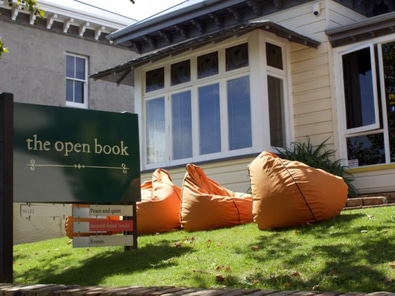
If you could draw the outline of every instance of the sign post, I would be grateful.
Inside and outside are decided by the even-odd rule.
[[[5,283],[13,283],[13,198],[13,95],[8,93],[0,93],[0,282]]]

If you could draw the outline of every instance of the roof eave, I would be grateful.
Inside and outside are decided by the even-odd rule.
[[[328,38],[332,45],[332,47],[336,47],[353,43],[385,35],[391,34],[395,32],[395,11],[384,14],[351,24],[337,28],[326,30],[325,32]]]
[[[307,46],[315,48],[319,46],[320,42],[293,31],[275,23],[267,20],[255,21],[249,22],[235,26],[212,33],[194,38],[166,48],[145,55],[125,63],[89,76],[96,80],[103,80],[111,82],[133,86],[133,70],[137,67],[153,61],[157,61],[170,55],[174,56],[192,48],[196,49],[209,43],[227,39],[235,35],[242,35],[257,29],[261,29],[275,34],[280,37],[288,39],[291,42],[295,42]]]

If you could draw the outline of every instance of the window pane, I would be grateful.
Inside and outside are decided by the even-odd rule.
[[[222,151],[221,150],[220,116],[219,88],[219,83],[198,88],[200,89],[198,91],[199,117],[199,128],[200,150],[200,155],[206,154],[213,153]]]
[[[74,81],[74,102],[77,103],[84,103],[84,83],[79,81]]]
[[[245,43],[243,44],[231,47],[226,49],[226,71],[228,71],[239,68],[248,66],[249,62],[248,57],[248,45],[249,44]]]
[[[280,69],[283,69],[283,63],[282,52],[282,48],[273,44],[269,43],[266,43],[266,53],[267,65],[273,67]]]
[[[161,68],[149,71],[146,74],[146,92],[148,92],[164,88],[164,69],[163,67]]]
[[[76,61],[76,78],[79,79],[85,80],[85,60],[82,58],[78,58],[77,56]]]
[[[343,64],[344,86],[345,101],[347,118],[347,127],[348,129],[360,127],[373,124],[375,123],[375,110],[371,63],[370,52],[370,48],[366,48],[343,56]]]
[[[188,158],[192,157],[192,128],[191,105],[191,91],[186,91],[184,92],[172,95],[171,103],[172,109],[172,130],[173,152],[173,159],[179,159]]]
[[[231,150],[252,147],[251,123],[250,92],[249,76],[239,78],[230,80],[227,82],[228,104],[228,114],[229,136],[229,149]]]
[[[217,51],[212,53],[201,56],[198,57],[198,78],[201,78],[213,75],[218,74],[218,55]]]
[[[388,126],[389,132],[390,154],[391,162],[395,162],[395,42],[390,42],[392,43],[383,44],[382,47],[383,55],[384,71],[385,89],[387,106]]]
[[[191,61],[187,60],[174,64],[171,65],[171,85],[175,85],[186,82],[190,81],[191,76],[190,75],[190,62]]]
[[[72,80],[66,80],[66,101],[73,102],[74,100],[74,85]]]
[[[72,56],[66,56],[66,76],[70,78],[75,78],[74,64],[75,58]]]
[[[165,108],[165,102],[163,97],[155,99],[146,102],[146,144],[147,164],[160,162],[166,160],[166,149]]]
[[[268,77],[268,94],[269,106],[270,128],[270,134],[271,146],[278,147],[285,147],[286,142],[285,131],[285,120],[284,116],[283,95],[283,82],[281,79],[269,76]]]
[[[384,143],[383,134],[382,133],[378,134],[367,135],[352,137],[347,139],[347,143],[349,166],[358,166],[378,164],[385,162]]]

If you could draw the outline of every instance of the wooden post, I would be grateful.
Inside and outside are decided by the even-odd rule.
[[[13,283],[13,116],[13,95],[8,93],[0,93],[0,283]]]
[[[137,211],[136,206],[136,202],[135,202],[127,204],[133,206],[133,215],[132,217],[128,216],[124,216],[123,219],[126,220],[132,220],[133,222],[133,231],[128,231],[123,233],[126,235],[133,235],[133,247],[129,246],[125,246],[124,249],[125,253],[126,251],[130,251],[138,248],[137,243],[138,243],[137,236],[138,236],[137,229],[137,217],[136,215]]]

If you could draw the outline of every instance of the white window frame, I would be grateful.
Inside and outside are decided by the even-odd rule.
[[[288,144],[290,142],[292,126],[293,126],[290,103],[291,102],[290,98],[291,96],[290,92],[291,88],[288,67],[288,58],[287,54],[288,52],[286,44],[272,38],[265,38],[264,41],[265,45],[268,43],[275,45],[281,48],[282,52],[282,57],[283,69],[278,69],[278,68],[267,65],[267,72],[265,77],[266,81],[268,76],[270,76],[282,80],[282,84],[283,88],[282,90],[283,94],[283,112],[285,129],[284,140],[285,144]],[[269,136],[268,141],[272,151],[274,152],[278,149],[282,149],[284,147],[275,147],[271,145],[271,136],[270,119],[268,124],[269,128],[268,132]],[[269,105],[268,90],[266,95],[267,103],[267,107],[269,110]],[[264,56],[266,62],[266,45],[264,47],[265,51]],[[270,118],[270,113],[268,117]]]
[[[338,126],[338,130],[340,137],[340,155],[343,160],[345,165],[351,165],[348,160],[347,139],[353,137],[383,133],[384,144],[385,162],[371,165],[357,166],[362,167],[378,166],[391,163],[390,155],[389,134],[386,105],[383,62],[381,48],[383,43],[395,42],[395,34],[391,35],[372,39],[352,45],[335,48],[333,57],[336,82],[336,91],[339,123]],[[346,112],[344,92],[342,55],[344,55],[368,47],[372,50],[370,52],[372,61],[374,61],[372,66],[373,76],[375,103],[375,113],[377,124],[373,124],[365,127],[361,127],[350,129],[346,129]],[[378,59],[376,60],[374,48],[376,44],[377,46]],[[380,94],[377,89],[378,83],[380,83]],[[376,73],[379,73],[379,80],[378,82]],[[382,126],[380,126],[380,114],[381,116]],[[381,104],[381,109],[380,107],[379,100]]]
[[[136,111],[141,114],[141,146],[142,170],[149,170],[161,167],[167,167],[181,165],[192,162],[208,161],[259,153],[264,149],[275,150],[275,148],[270,146],[269,121],[265,115],[268,111],[267,88],[266,82],[256,82],[266,80],[268,75],[283,79],[285,129],[286,145],[290,143],[292,132],[291,99],[289,70],[289,52],[288,41],[271,34],[257,30],[243,36],[222,42],[208,46],[196,51],[178,55],[174,58],[155,63],[145,65],[136,70],[135,96],[136,100]],[[250,89],[251,127],[252,147],[229,151],[228,134],[227,97],[227,80],[249,76]],[[221,152],[204,155],[199,155],[198,111],[198,104],[197,95],[199,87],[219,82],[220,86],[221,130]],[[191,90],[192,106],[192,158],[172,160],[171,118],[170,98],[172,94],[181,92]],[[145,100],[166,96],[165,108],[166,128],[169,136],[166,137],[167,161],[147,164]],[[249,66],[225,72],[225,49],[243,43],[248,43],[249,53]],[[219,74],[197,79],[197,57],[217,50],[219,57]],[[172,64],[186,60],[190,58],[191,66],[191,81],[170,86],[170,69]],[[165,72],[165,88],[145,93],[145,73],[164,66]],[[274,68],[266,66],[265,41],[281,47],[284,70]]]
[[[374,53],[374,44],[369,45],[365,44],[359,46],[353,47],[341,53],[340,52],[339,61],[341,66],[341,70],[340,74],[341,76],[340,85],[342,90],[341,95],[342,110],[344,110],[343,115],[344,125],[344,134],[348,135],[371,131],[380,128],[379,106],[379,102],[377,85],[377,78],[375,74],[377,72],[376,65],[376,61]],[[343,62],[342,57],[347,54],[360,50],[366,48],[370,48],[370,56],[372,63],[371,62],[372,70],[372,77],[373,93],[374,113],[375,123],[369,125],[353,128],[347,129],[347,121],[346,106],[344,92]]]
[[[85,74],[85,79],[79,79],[75,77],[68,77],[67,74],[67,62],[66,65],[65,78],[67,84],[67,80],[71,80],[76,81],[83,82],[84,88],[84,101],[83,103],[79,103],[67,101],[65,97],[66,106],[70,107],[87,109],[89,105],[88,104],[89,99],[88,94],[88,86],[89,88],[88,81],[88,64],[89,60],[88,57],[81,55],[70,53],[66,52],[68,53],[65,53],[65,57],[67,60],[67,56],[71,56],[71,57],[84,59],[85,63],[85,70],[84,68]]]

